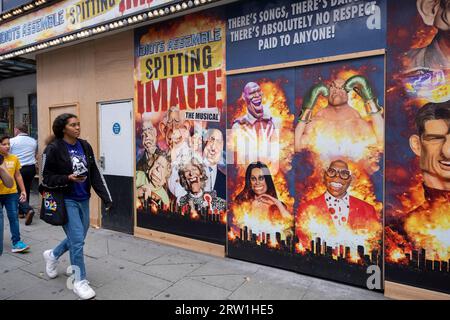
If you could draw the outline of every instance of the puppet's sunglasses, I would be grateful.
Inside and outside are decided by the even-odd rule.
[[[337,175],[344,180],[348,180],[351,176],[351,172],[350,171],[346,169],[342,169],[328,168],[326,171],[327,176],[331,178],[333,178],[337,176]]]

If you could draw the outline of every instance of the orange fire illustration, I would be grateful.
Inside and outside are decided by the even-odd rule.
[[[245,183],[245,173],[248,165],[237,164],[237,177],[236,181],[228,180],[229,190],[233,190],[229,200],[230,207],[229,209],[232,214],[232,220],[230,223],[231,230],[228,235],[229,240],[234,240],[240,233],[240,229],[246,226],[249,230],[249,235],[253,234],[257,235],[257,243],[266,243],[271,247],[276,248],[280,245],[275,237],[278,231],[281,235],[281,239],[285,240],[288,235],[292,237],[293,221],[293,217],[292,213],[294,200],[289,191],[285,174],[293,168],[291,164],[294,153],[294,138],[292,126],[294,115],[290,113],[289,108],[287,104],[286,97],[280,84],[265,79],[258,81],[263,95],[262,105],[269,106],[271,116],[278,132],[279,140],[274,142],[279,146],[277,149],[279,154],[277,162],[267,163],[277,192],[278,198],[286,207],[287,211],[291,213],[291,217],[287,218],[270,210],[250,204],[243,204],[239,205],[234,202],[235,197],[244,189]],[[246,111],[245,103],[241,98],[234,109],[230,107],[228,117],[232,119],[245,115]],[[228,148],[233,150],[234,146],[228,145]]]
[[[316,154],[320,155],[321,161],[329,161],[335,157],[344,156],[354,161],[369,160],[371,165],[377,165],[379,156],[383,150],[383,145],[377,145],[376,137],[369,126],[361,126],[355,125],[355,120],[351,119],[346,121],[338,121],[332,122],[324,120],[316,121],[308,140],[307,148]],[[363,119],[370,124],[370,118],[365,110],[362,98],[353,91],[350,92],[348,104],[360,114]],[[335,78],[347,79],[355,75],[361,74],[361,70],[345,70],[337,72]],[[314,115],[322,109],[328,107],[328,99],[320,96],[314,108]]]
[[[379,250],[378,240],[382,238],[382,225],[377,221],[368,221],[366,228],[361,228],[356,230],[347,225],[336,227],[332,220],[323,214],[320,209],[314,206],[310,206],[297,217],[297,221],[302,225],[297,227],[299,239],[299,243],[296,247],[296,252],[303,254],[307,249],[318,254],[325,254],[327,247],[332,247],[332,258],[337,260],[339,255],[343,255],[342,248],[346,247],[350,249],[348,256],[345,257],[349,263],[362,263],[363,258],[358,251],[358,246],[363,246],[366,254],[370,254],[372,250]],[[318,249],[311,246],[311,240],[321,239],[323,246],[320,252],[314,252]]]
[[[234,234],[233,230],[230,230],[228,233],[228,239],[232,241],[236,239],[237,236]]]
[[[403,214],[416,208],[420,206],[425,201],[424,192],[422,184],[422,174],[415,174],[417,175],[410,180],[412,184],[408,191],[398,196],[399,199],[402,205],[406,210],[401,210],[400,214]]]
[[[408,239],[402,239],[402,241],[398,241],[399,235],[391,233],[387,235],[389,250],[387,256],[390,261],[395,262],[401,262],[398,257],[405,258],[407,254],[411,254],[413,250],[424,249],[426,253],[426,259],[438,261],[448,261],[450,258],[450,217],[448,213],[450,212],[450,205],[446,199],[438,199],[428,207],[426,206],[420,207],[404,218],[404,229],[408,236]]]
[[[196,220],[200,218],[200,216],[197,211],[197,210],[194,209],[194,207],[193,205],[191,211],[190,216],[192,220]]]
[[[281,240],[286,240],[287,235],[292,237],[293,218],[284,218],[278,215],[275,215],[271,212],[256,207],[250,203],[245,203],[240,205],[232,204],[233,220],[232,226],[233,226],[231,237],[229,236],[229,240],[234,240],[244,227],[248,227],[248,239],[253,234],[257,235],[257,244],[260,244],[264,242],[268,239],[266,235],[270,235],[270,241],[266,242],[271,246],[276,247],[280,245],[276,239],[276,234],[280,232]]]
[[[365,229],[355,230],[346,225],[337,228],[331,219],[327,219],[318,208],[310,207],[296,218],[296,226],[299,242],[295,248],[297,253],[304,254],[309,250],[316,252],[315,248],[311,248],[311,242],[319,238],[332,248],[332,258],[337,259],[339,255],[343,255],[341,246],[350,248],[350,252],[344,255],[347,261],[353,263],[362,263],[362,258],[358,252],[358,246],[364,246],[365,253],[369,254],[374,250],[381,253],[380,242],[382,235],[382,225],[381,214],[383,206],[381,201],[377,201],[371,175],[380,170],[380,164],[384,150],[383,145],[378,142],[371,125],[371,120],[364,107],[364,102],[361,97],[352,91],[349,95],[348,104],[360,114],[363,120],[367,122],[370,126],[360,126],[353,120],[332,122],[328,121],[316,121],[309,136],[306,148],[311,152],[308,161],[314,166],[314,171],[308,179],[301,202],[308,201],[322,195],[326,190],[323,180],[324,171],[331,161],[338,159],[346,161],[353,176],[353,180],[348,192],[353,196],[373,206],[380,219],[368,224]],[[351,76],[365,74],[367,70],[354,70],[343,67],[342,70],[337,70],[334,75],[335,78],[347,79]],[[328,106],[328,100],[320,96],[315,106],[315,113]]]
[[[405,192],[396,196],[400,203],[389,209],[386,216],[393,221],[385,229],[386,257],[387,262],[407,265],[410,259],[415,255],[417,260],[417,252],[420,252],[420,258],[424,260],[447,261],[450,257],[450,206],[447,199],[436,199],[432,202],[428,202],[424,195],[423,180],[417,159],[409,164],[409,171],[399,167],[392,170],[390,175],[402,180],[398,185],[406,186]],[[404,96],[404,90],[408,95],[408,99],[401,99],[402,110],[405,114],[405,119],[414,119],[419,108],[429,102],[436,102],[447,101],[450,97],[450,73],[448,68],[443,70],[433,70],[426,68],[411,69],[412,61],[410,53],[414,53],[414,49],[419,49],[430,45],[437,32],[437,28],[426,26],[418,18],[413,29],[412,39],[407,41],[411,52],[398,55],[398,61],[404,69],[392,76],[397,84],[388,89],[387,93],[393,97]],[[404,30],[405,39],[411,39],[410,28]]]
[[[416,30],[412,43],[411,48],[421,48],[426,46],[429,45],[435,36],[437,32],[437,28],[424,25],[425,24],[420,24],[420,25]],[[407,33],[410,34],[410,32]]]
[[[385,227],[385,237],[386,259],[389,262],[393,262],[401,264],[407,264],[406,256],[404,251],[411,251],[412,247],[409,242],[406,241],[403,236],[398,233],[389,227]]]

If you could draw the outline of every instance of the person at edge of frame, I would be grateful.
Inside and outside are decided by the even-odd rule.
[[[3,232],[4,228],[3,223],[3,207],[7,208],[6,209],[10,227],[12,246],[11,251],[14,253],[22,253],[29,250],[30,246],[25,243],[21,240],[18,213],[18,201],[23,202],[26,198],[26,193],[22,177],[20,171],[20,163],[17,157],[9,152],[10,150],[10,140],[9,136],[2,136],[0,139],[0,158],[2,162],[2,171],[5,170],[13,179],[11,184],[8,180],[5,172],[2,172],[2,182],[0,182],[0,254],[1,255],[3,251]],[[20,189],[20,193],[18,193],[18,186]]]

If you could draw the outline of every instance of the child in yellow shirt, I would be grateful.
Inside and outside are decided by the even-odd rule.
[[[19,228],[18,207],[18,203],[26,200],[26,193],[22,177],[20,171],[21,165],[16,155],[9,154],[10,146],[10,139],[7,135],[0,138],[0,154],[3,158],[4,165],[9,173],[15,180],[12,187],[8,188],[0,179],[0,203],[1,207],[0,214],[0,256],[3,251],[3,207],[7,208],[6,209],[10,227],[12,246],[12,252],[14,253],[27,251],[30,247],[28,245],[21,241]],[[17,190],[17,184],[19,187],[21,192],[19,197]]]

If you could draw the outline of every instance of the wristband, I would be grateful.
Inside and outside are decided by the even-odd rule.
[[[368,114],[375,114],[380,113],[383,109],[382,107],[378,105],[378,102],[374,99],[369,99],[365,104],[365,109]]]
[[[300,115],[299,116],[298,121],[301,122],[309,123],[311,121],[312,115],[312,110],[310,109],[305,109],[307,110],[302,110]]]

